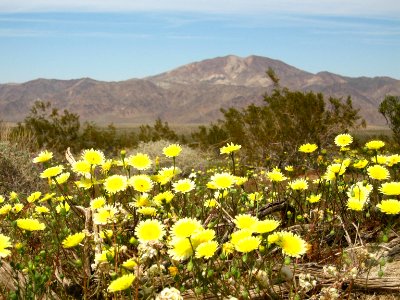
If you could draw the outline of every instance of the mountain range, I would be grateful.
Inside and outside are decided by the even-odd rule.
[[[378,111],[378,106],[387,94],[400,95],[400,80],[387,77],[363,77],[351,78],[327,72],[313,74],[296,68],[281,61],[258,56],[241,57],[230,55],[187,64],[167,72],[145,78],[114,82],[99,81],[87,78],[69,80],[39,79],[19,84],[0,84],[0,120],[15,122],[22,121],[35,101],[50,101],[54,107],[80,114],[82,120],[93,121],[99,124],[120,123],[138,124],[151,123],[158,118],[173,124],[203,124],[215,121],[221,117],[220,108],[236,107],[241,108],[253,103],[258,104],[262,103],[263,95],[271,91],[274,83],[266,76],[266,70],[272,68],[280,80],[280,85],[293,90],[322,92],[326,97],[331,96],[345,99],[350,95],[356,108],[360,109],[361,116],[366,120],[368,125],[385,125],[385,121]]]

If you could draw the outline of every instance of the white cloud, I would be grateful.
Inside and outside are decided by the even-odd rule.
[[[0,5],[0,12],[38,12],[61,11],[98,12],[118,12],[141,11],[195,12],[214,13],[262,13],[266,14],[271,13],[306,14],[352,16],[366,16],[392,17],[397,18],[400,14],[400,1],[396,0],[198,0],[194,1],[186,0],[112,0],[5,0],[1,0]]]

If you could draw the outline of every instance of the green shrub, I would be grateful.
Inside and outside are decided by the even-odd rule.
[[[283,160],[295,161],[297,157],[296,153],[299,146],[310,141],[316,143],[321,149],[337,134],[366,124],[360,117],[356,108],[354,110],[350,96],[346,101],[330,97],[327,101],[321,93],[292,91],[285,88],[275,87],[272,93],[264,95],[264,105],[257,106],[253,104],[241,110],[234,108],[222,109],[224,117],[217,124],[213,124],[210,128],[201,127],[193,136],[204,148],[213,145],[221,146],[222,142],[230,141],[242,145],[248,162],[263,165],[268,161],[272,161],[277,165],[282,164]]]

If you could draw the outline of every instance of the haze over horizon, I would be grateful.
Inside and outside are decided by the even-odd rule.
[[[144,2],[121,0],[111,1],[101,0],[84,1],[16,0],[3,0],[0,4],[0,64],[4,72],[0,72],[0,83],[14,82],[19,83],[39,78],[72,79],[86,77],[107,81],[118,81],[155,75],[195,61],[232,54],[243,57],[257,55],[279,60],[308,72],[315,73],[326,71],[349,77],[369,76],[388,76],[400,80],[400,2],[393,0],[355,0],[351,1],[337,0],[318,1],[306,0],[279,0],[190,1],[176,0],[168,1],[156,0]]]

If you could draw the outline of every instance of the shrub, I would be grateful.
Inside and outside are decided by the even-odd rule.
[[[40,171],[38,167],[32,164],[32,155],[25,149],[21,149],[21,145],[14,144],[7,141],[0,142],[0,195],[8,194],[12,191],[17,191],[23,195],[30,193],[43,187],[43,181],[39,179]]]
[[[395,140],[399,145],[400,143],[400,98],[399,96],[387,95],[380,105],[379,107],[379,111],[385,118],[390,128],[393,132]]]
[[[192,136],[204,147],[214,144],[220,146],[222,142],[230,141],[242,145],[247,158],[248,163],[263,165],[272,160],[274,164],[281,165],[284,160],[290,160],[294,162],[297,158],[296,149],[301,145],[311,140],[322,148],[337,134],[365,124],[358,114],[358,110],[353,108],[350,96],[346,101],[330,97],[327,101],[321,93],[292,91],[288,89],[277,86],[270,95],[266,94],[264,98],[265,105],[258,106],[253,104],[241,110],[234,108],[222,109],[223,119],[209,128],[201,127],[199,131]]]

